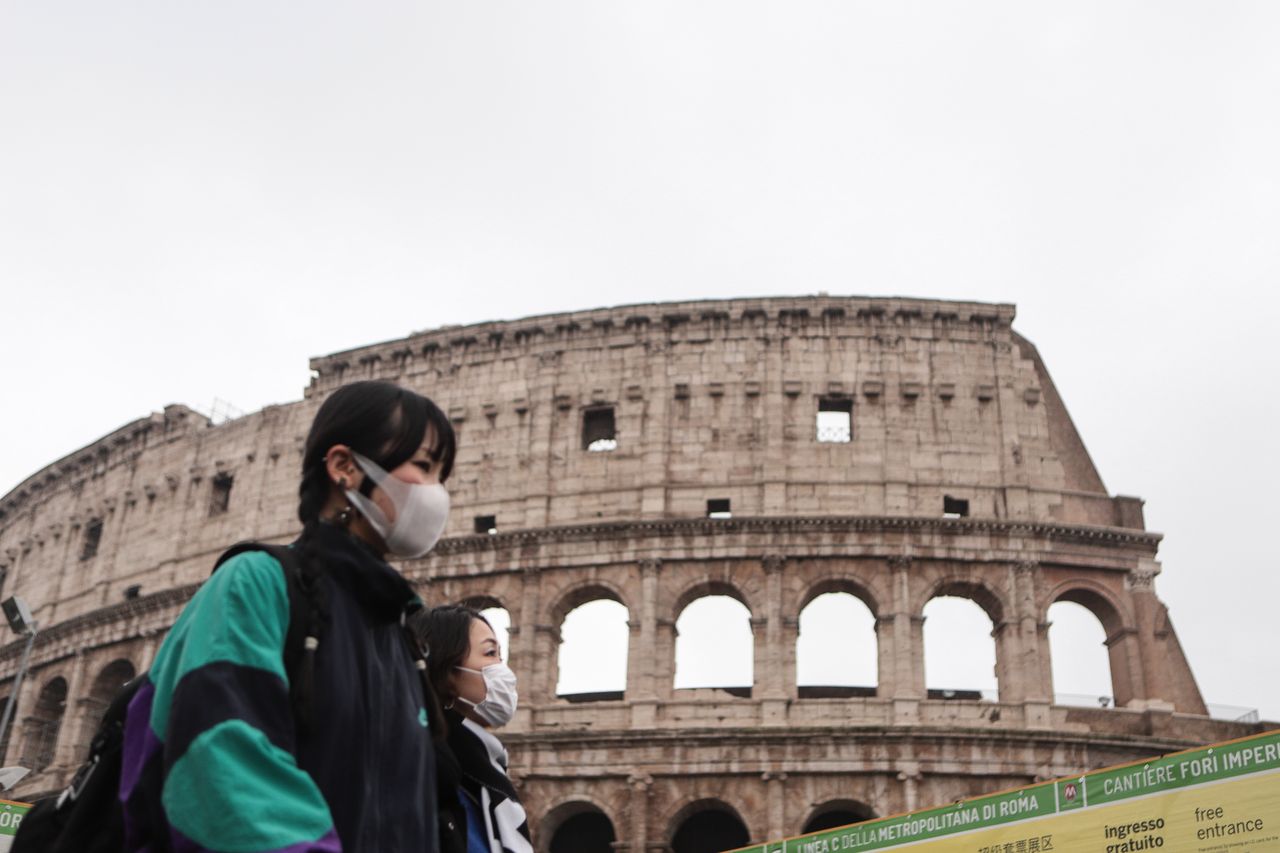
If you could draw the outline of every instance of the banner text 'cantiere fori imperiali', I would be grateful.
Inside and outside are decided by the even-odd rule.
[[[970,800],[946,806],[744,848],[738,853],[830,853],[834,851],[880,851],[911,845],[912,853],[1136,853],[1153,850],[1162,853],[1280,853],[1280,730],[1239,740]]]

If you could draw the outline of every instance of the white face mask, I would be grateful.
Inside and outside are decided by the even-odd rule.
[[[480,671],[458,666],[458,670],[482,675],[486,689],[486,695],[480,703],[474,703],[460,696],[456,697],[461,701],[472,706],[473,713],[490,726],[500,727],[509,723],[513,717],[517,708],[518,698],[516,687],[516,675],[504,662],[486,666]]]
[[[352,454],[357,464],[389,498],[395,508],[395,521],[390,521],[375,502],[354,490],[345,490],[345,495],[383,539],[392,555],[404,558],[419,558],[432,549],[442,534],[446,524],[450,507],[449,495],[442,484],[410,484],[392,476],[371,460],[353,451]]]

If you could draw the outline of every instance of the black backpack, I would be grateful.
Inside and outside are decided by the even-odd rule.
[[[78,769],[70,785],[58,795],[37,802],[23,818],[12,844],[11,853],[120,853],[123,849],[123,813],[118,797],[121,774],[125,716],[129,703],[145,679],[143,673],[124,686],[112,700],[91,743],[88,760]],[[311,609],[296,554],[291,547],[244,542],[231,547],[218,558],[214,571],[231,557],[249,551],[264,551],[276,559],[285,572],[290,608],[290,620],[285,640],[284,663],[291,682],[303,653],[305,628],[309,620],[301,617]]]

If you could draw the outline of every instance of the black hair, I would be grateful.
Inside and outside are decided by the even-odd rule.
[[[449,679],[454,669],[466,659],[470,651],[470,633],[473,621],[479,620],[492,627],[486,618],[478,611],[466,605],[446,605],[438,607],[422,609],[410,616],[408,622],[409,628],[427,654],[427,678],[436,695],[448,705],[456,698]]]
[[[450,420],[431,399],[393,383],[382,381],[359,381],[338,388],[322,404],[311,426],[304,449],[298,515],[304,525],[316,521],[333,488],[326,467],[326,454],[335,444],[345,444],[388,471],[400,466],[417,452],[430,430],[434,430],[436,446],[434,451],[440,465],[440,481],[445,482],[451,473],[456,452],[456,437]],[[360,490],[366,494],[374,488],[371,478],[365,477]]]

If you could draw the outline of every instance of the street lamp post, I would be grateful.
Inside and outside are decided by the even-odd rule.
[[[11,628],[20,635],[25,635],[27,639],[20,665],[14,679],[13,686],[0,719],[0,738],[4,737],[16,706],[22,682],[28,668],[30,656],[37,634],[37,625],[26,603],[20,597],[12,596],[0,604]],[[6,767],[0,770],[0,776],[13,777],[13,773],[5,774],[4,771],[24,771],[3,787],[8,788],[26,774],[25,768]]]

